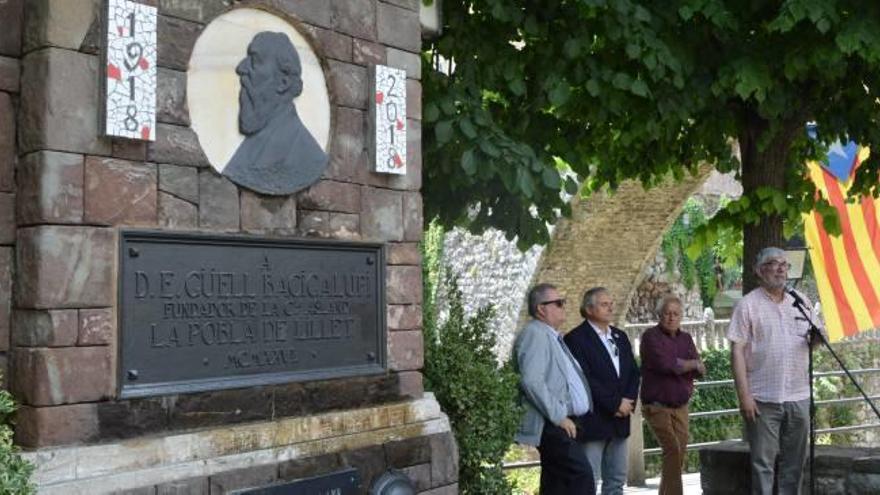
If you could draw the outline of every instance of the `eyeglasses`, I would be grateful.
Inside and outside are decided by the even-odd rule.
[[[552,304],[557,306],[559,308],[563,308],[565,304],[566,300],[561,298],[562,299],[549,300],[551,301],[545,301],[538,304],[541,305],[548,305]]]
[[[773,269],[781,268],[786,270],[790,268],[791,264],[786,261],[776,260],[771,260],[764,263],[763,266],[768,266]]]

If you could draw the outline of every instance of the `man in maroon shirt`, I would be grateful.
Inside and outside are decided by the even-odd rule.
[[[680,331],[683,307],[680,299],[674,296],[667,296],[661,300],[658,306],[659,324],[647,330],[641,338],[640,353],[642,361],[642,390],[643,414],[660,444],[662,452],[662,468],[659,495],[682,495],[681,473],[686,457],[686,448],[688,441],[688,403],[693,392],[693,379],[706,373],[690,334]]]

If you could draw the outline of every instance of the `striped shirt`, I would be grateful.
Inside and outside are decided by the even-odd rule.
[[[786,292],[781,303],[774,302],[765,290],[760,287],[748,292],[735,307],[727,333],[727,338],[733,343],[745,343],[745,361],[750,393],[756,401],[779,403],[808,399],[810,393],[808,372],[809,356],[808,334],[810,325],[794,305],[794,298]],[[799,293],[809,308],[808,315],[817,325],[821,325],[808,299]]]

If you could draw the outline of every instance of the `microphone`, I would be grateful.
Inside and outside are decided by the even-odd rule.
[[[790,289],[786,292],[794,298],[794,301],[793,306],[798,307],[796,306],[806,307],[804,300],[799,296],[795,290],[791,289]]]

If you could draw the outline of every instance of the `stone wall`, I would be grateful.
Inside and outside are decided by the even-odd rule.
[[[23,7],[23,0],[10,0],[5,2],[0,2],[0,19],[3,19],[3,27],[0,31],[0,372],[5,387],[10,343],[11,313],[13,293],[14,255],[16,239],[15,207],[16,199],[15,179],[16,155],[16,115],[19,104],[20,80],[21,31]]]
[[[633,294],[626,317],[626,323],[644,323],[657,321],[655,310],[657,302],[664,296],[668,294],[674,294],[682,300],[684,308],[683,320],[698,320],[703,318],[703,305],[699,289],[696,284],[689,290],[680,280],[680,274],[676,269],[670,270],[662,250],[658,249],[653,259],[645,268],[643,272],[644,278]]]
[[[58,467],[52,463],[72,445],[130,441],[148,435],[179,435],[194,428],[227,428],[232,424],[271,422],[422,398],[421,269],[417,246],[422,230],[420,122],[421,113],[419,0],[251,0],[144,0],[159,7],[157,141],[148,143],[102,137],[99,126],[101,0],[0,1],[3,29],[0,33],[0,365],[11,343],[10,377],[12,390],[21,403],[15,441],[34,451],[40,477]],[[383,242],[385,246],[389,373],[384,375],[128,400],[117,399],[117,284],[118,230],[123,227],[293,237],[312,237]],[[328,170],[317,184],[293,196],[264,197],[238,187],[211,169],[189,120],[186,90],[187,67],[194,42],[207,24],[219,14],[236,7],[257,7],[285,18],[301,30],[324,63],[332,115]],[[402,177],[371,173],[366,138],[369,95],[368,66],[384,64],[407,69],[408,173]],[[419,487],[455,492],[455,475]],[[316,463],[290,455],[288,473]],[[410,463],[386,452],[387,468]],[[429,456],[451,457],[454,446]],[[157,457],[157,470],[175,469]],[[250,448],[246,443],[233,445],[242,454]],[[327,471],[318,464],[310,473]]]

